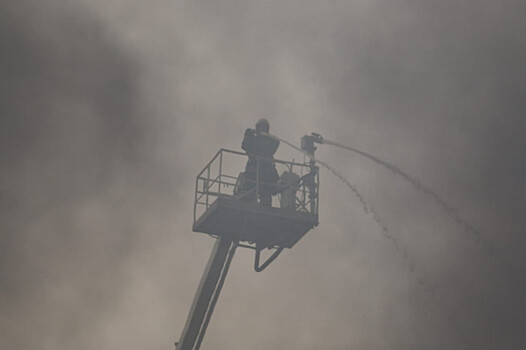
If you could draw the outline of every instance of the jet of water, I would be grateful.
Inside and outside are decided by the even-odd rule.
[[[408,253],[406,248],[401,244],[397,238],[390,234],[388,229],[372,206],[369,205],[362,194],[358,190],[356,186],[352,184],[342,175],[335,169],[326,163],[316,158],[311,154],[289,142],[277,136],[271,134],[265,133],[268,136],[280,141],[294,149],[302,153],[310,159],[318,163],[330,171],[348,187],[359,200],[365,213],[368,215],[378,224],[382,231],[382,236],[391,242],[395,249],[406,262],[410,272],[415,274],[419,285],[433,295],[435,295],[435,290],[429,286],[427,282],[415,272],[415,265]]]
[[[413,176],[410,175],[394,165],[384,161],[370,154],[355,148],[347,146],[331,140],[322,139],[322,143],[331,145],[345,149],[361,155],[390,170],[394,173],[400,176],[406,180],[422,193],[431,197],[453,220],[456,223],[467,233],[472,237],[473,241],[481,245],[488,254],[499,260],[507,265],[510,264],[503,257],[499,255],[493,246],[485,240],[479,230],[460,216],[458,209],[452,206],[445,201],[434,191]]]

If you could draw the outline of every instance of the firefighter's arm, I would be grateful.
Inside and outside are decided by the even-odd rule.
[[[272,143],[272,155],[274,155],[278,148],[280,144],[280,141],[279,140],[271,139],[275,142]]]
[[[245,130],[245,132],[244,137],[242,143],[242,147],[240,147],[248,153],[250,153],[252,148],[252,142],[253,138],[255,135],[255,130],[250,128],[249,128]]]

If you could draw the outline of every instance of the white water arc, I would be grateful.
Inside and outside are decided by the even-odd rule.
[[[436,294],[434,288],[431,288],[428,283],[424,282],[424,279],[415,272],[415,264],[408,254],[407,248],[402,245],[398,239],[392,235],[377,213],[366,201],[363,195],[360,193],[355,185],[351,184],[349,180],[347,179],[331,166],[291,143],[277,136],[270,134],[265,134],[277,140],[304,154],[304,155],[318,163],[330,171],[348,187],[359,200],[365,213],[368,215],[378,224],[382,231],[382,236],[391,242],[397,252],[406,262],[409,271],[415,274],[418,284],[432,294]]]
[[[469,234],[474,242],[479,244],[483,248],[486,253],[502,263],[509,266],[509,262],[503,257],[499,255],[494,246],[489,243],[483,236],[477,228],[460,216],[458,209],[452,206],[440,197],[437,193],[413,176],[403,171],[398,167],[380,159],[366,152],[360,150],[356,148],[347,146],[334,141],[323,139],[322,143],[335,146],[358,154],[365,157],[397,174],[407,181],[416,189],[422,193],[430,197],[443,209],[446,214],[468,234]]]

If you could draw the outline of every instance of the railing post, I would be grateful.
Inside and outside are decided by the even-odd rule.
[[[316,194],[317,192],[316,201],[316,213],[314,214],[318,214],[319,210],[319,183],[320,185],[319,176],[319,168],[316,168]]]
[[[208,209],[209,205],[209,198],[210,180],[210,164],[207,169],[207,175],[206,192],[206,209]]]
[[[220,197],[221,193],[221,184],[222,168],[223,152],[221,149],[220,158],[219,170],[218,181],[218,198]]]
[[[317,196],[317,184],[314,184],[315,180],[315,178],[314,174],[313,174],[310,181],[312,181],[313,182],[309,185],[310,213],[312,215],[313,215],[316,209],[316,205],[315,201]],[[310,171],[312,172],[316,171],[315,161],[311,158],[310,163],[309,161],[310,167]]]
[[[198,187],[199,177],[196,177],[195,193],[194,202],[194,206],[193,221],[195,225],[196,217],[197,199],[198,195]]]
[[[259,157],[255,156],[256,162],[256,202],[258,202],[259,196],[259,161]]]

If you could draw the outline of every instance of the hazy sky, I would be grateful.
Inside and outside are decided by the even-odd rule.
[[[455,222],[442,208],[392,172],[356,155],[323,144],[316,155],[342,172],[360,191],[388,229],[389,240],[353,194],[323,168],[321,174],[320,225],[261,274],[252,270],[252,251],[238,250],[205,338],[202,349],[327,349],[388,350],[523,349],[526,342],[526,231],[522,222],[526,204],[525,113],[526,9],[521,1],[454,0],[258,1],[98,1],[21,0],[4,2],[0,16],[0,199],[1,209],[0,270],[0,349],[171,349],[180,335],[214,239],[191,231],[195,176],[220,147],[239,150],[243,132],[263,116],[271,121],[271,132],[299,144],[300,136],[315,131],[330,139],[362,149],[396,165],[430,186],[480,233],[480,239]],[[302,160],[302,156],[282,145],[277,158]]]

